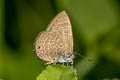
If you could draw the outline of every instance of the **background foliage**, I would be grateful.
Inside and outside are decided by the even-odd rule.
[[[45,29],[50,21],[56,14],[62,10],[66,10],[70,17],[72,25],[73,30],[74,42],[74,51],[79,53],[86,57],[86,58],[82,59],[78,56],[76,55],[74,66],[77,71],[78,79],[83,80],[95,80],[99,79],[100,80],[109,79],[120,78],[120,23],[120,14],[120,1],[118,0],[0,0],[0,79],[7,80],[35,80],[39,73],[41,73],[43,69],[44,70],[46,66],[44,64],[41,60],[36,59],[35,54],[32,50],[34,49],[33,44],[35,38],[37,34],[41,31],[45,30]],[[88,61],[88,58],[92,59],[90,60],[92,61]]]

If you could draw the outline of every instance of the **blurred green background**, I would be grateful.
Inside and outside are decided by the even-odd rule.
[[[36,80],[36,78],[45,68],[46,67],[42,61],[36,58],[35,52],[31,51],[34,49],[33,43],[35,38],[39,32],[45,30],[48,24],[56,14],[65,9],[68,14],[69,14],[72,25],[73,30],[74,44],[74,52],[76,52],[86,57],[83,59],[76,55],[76,57],[74,61],[74,67],[77,71],[79,80],[96,80],[115,79],[119,79],[120,77],[120,1],[118,0],[0,0],[0,79],[7,80]],[[88,58],[92,59],[89,62]]]

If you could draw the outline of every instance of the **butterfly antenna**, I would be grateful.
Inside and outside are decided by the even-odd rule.
[[[75,54],[79,56],[83,59],[87,58],[82,55],[78,53],[77,52],[76,50],[75,53]],[[91,61],[90,57],[89,59],[88,57],[88,61]]]
[[[84,59],[85,57],[78,53],[74,53]]]

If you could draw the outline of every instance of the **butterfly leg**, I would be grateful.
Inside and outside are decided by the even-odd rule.
[[[64,62],[63,61],[62,66],[64,66]]]
[[[71,64],[73,68],[73,60],[71,63]]]
[[[69,62],[67,62],[67,66],[69,66]]]
[[[54,62],[53,65],[56,65],[56,62]]]

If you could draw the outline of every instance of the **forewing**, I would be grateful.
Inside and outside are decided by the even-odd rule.
[[[73,39],[72,32],[72,28],[69,17],[68,16],[66,12],[64,11],[61,12],[51,21],[46,30],[46,31],[51,32],[55,32],[60,38],[64,44],[65,48],[65,53],[73,53]]]

